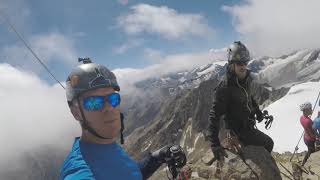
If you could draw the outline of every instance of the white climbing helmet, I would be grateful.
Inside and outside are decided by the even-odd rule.
[[[307,109],[312,109],[312,104],[310,102],[306,102],[300,105],[300,110],[303,111]]]

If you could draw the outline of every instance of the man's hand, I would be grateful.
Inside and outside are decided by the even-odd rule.
[[[264,120],[263,112],[262,114],[261,110],[257,110],[256,113],[256,118],[259,123],[262,122],[263,118]]]
[[[163,163],[167,161],[165,160],[168,155],[169,153],[170,155],[170,151],[169,150],[172,145],[169,145],[165,146],[152,153],[152,156],[158,160],[158,161],[162,163]]]
[[[186,163],[187,161],[186,156],[182,149],[179,145],[167,145],[156,151],[151,154],[152,156],[152,157],[156,158],[158,162],[162,163],[166,163],[169,165],[174,165],[174,166],[179,168],[183,167]]]
[[[224,160],[224,157],[228,157],[228,156],[223,147],[219,146],[215,147],[213,147],[211,148],[214,155],[214,159],[213,161],[217,160],[220,161]]]

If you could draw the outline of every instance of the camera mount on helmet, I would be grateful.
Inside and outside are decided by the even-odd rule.
[[[84,58],[78,58],[78,62],[83,62],[83,64],[87,64],[92,63],[92,60],[88,57]]]

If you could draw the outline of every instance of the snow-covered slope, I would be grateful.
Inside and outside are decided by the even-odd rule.
[[[159,78],[149,79],[136,83],[136,87],[144,89],[161,88],[168,88],[170,93],[171,94],[175,94],[181,90],[189,88],[193,88],[198,87],[198,85],[202,82],[210,79],[216,76],[221,76],[224,72],[224,66],[226,65],[227,61],[215,61],[213,62],[193,69],[189,71],[179,72],[173,73],[163,76]]]
[[[299,105],[304,102],[309,101],[314,104],[320,90],[320,82],[308,82],[293,86],[287,94],[282,98],[272,104],[266,108],[270,114],[274,116],[274,121],[271,128],[269,130],[265,130],[263,123],[257,124],[259,129],[263,131],[272,137],[275,143],[274,147],[274,151],[279,152],[289,151],[293,151],[303,131],[302,127],[299,120],[302,113],[299,109]],[[299,151],[305,150],[307,149],[302,139],[299,145]],[[315,110],[313,114],[312,119],[316,117],[319,107],[317,104]]]
[[[262,63],[259,67],[260,68],[259,75],[260,80],[271,85],[271,86],[276,87],[282,86],[291,83],[297,83],[314,79],[320,79],[320,74],[319,70],[320,66],[320,61],[319,54],[320,50],[300,50],[290,55],[278,58],[264,58],[260,60],[255,61]]]

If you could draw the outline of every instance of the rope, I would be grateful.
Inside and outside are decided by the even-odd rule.
[[[19,35],[19,33],[16,29],[12,23],[10,23],[10,22],[5,14],[5,13],[0,10],[0,14],[3,18],[5,21],[9,26],[15,33],[17,36],[23,43],[26,47],[32,54],[36,59],[42,66],[51,76],[57,83],[59,83],[62,88],[65,89],[65,88],[62,84],[53,74],[49,69],[37,55],[28,44],[24,39],[20,33]]]
[[[253,169],[245,160],[241,152],[236,153],[228,149],[224,149],[235,155],[238,155],[243,162],[243,163],[247,165],[248,168],[249,166],[249,168],[256,177],[258,180],[260,179],[258,173],[255,171]]]
[[[287,178],[291,180],[295,180],[286,174],[280,171],[280,173],[286,177]]]
[[[278,163],[292,176],[294,176],[281,162]],[[280,172],[281,172],[281,171],[280,170]]]

